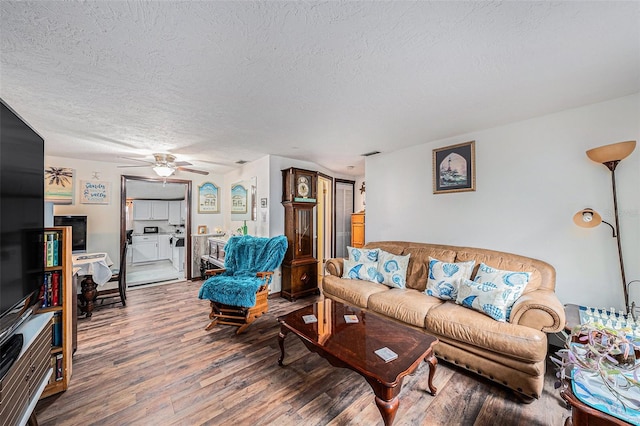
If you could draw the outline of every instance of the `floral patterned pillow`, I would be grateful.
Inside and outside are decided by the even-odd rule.
[[[427,284],[425,291],[427,295],[433,296],[443,300],[451,300],[455,301],[457,297],[460,280],[465,279],[469,279],[475,265],[475,260],[465,262],[453,263],[445,262],[429,257],[429,272]]]
[[[456,303],[483,313],[500,322],[508,322],[513,304],[523,293],[531,277],[531,273],[500,270],[493,268],[481,263],[474,281],[462,280],[459,287]]]

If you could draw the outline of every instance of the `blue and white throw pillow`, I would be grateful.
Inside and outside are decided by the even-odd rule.
[[[344,259],[343,273],[342,278],[362,280],[374,281],[377,274],[377,262],[359,261],[360,262],[348,259]]]
[[[475,260],[468,261],[464,262],[454,263],[445,262],[429,257],[429,272],[427,284],[425,291],[427,295],[433,296],[443,300],[451,300],[455,301],[457,297],[460,280],[470,278],[475,264]]]
[[[410,254],[402,256],[389,253],[383,250],[380,250],[378,257],[377,273],[372,281],[384,284],[390,287],[399,288],[406,288],[406,276],[410,255]]]
[[[381,249],[370,249],[358,248],[347,246],[348,256],[349,260],[360,262],[378,262],[378,255]]]
[[[508,322],[513,304],[523,293],[531,277],[531,273],[500,270],[493,268],[481,263],[474,281],[462,280],[460,284],[456,303],[483,313],[500,322]]]

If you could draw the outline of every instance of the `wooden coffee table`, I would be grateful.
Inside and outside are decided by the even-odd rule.
[[[278,318],[281,325],[281,330],[278,337],[281,353],[278,363],[282,366],[285,355],[284,341],[289,331],[298,336],[309,350],[328,360],[332,366],[351,369],[365,378],[374,391],[376,404],[387,426],[392,424],[399,405],[399,395],[404,377],[414,372],[423,360],[429,363],[429,373],[428,386],[431,394],[435,396],[436,390],[432,382],[437,364],[432,348],[439,341],[436,337],[378,315],[328,299],[324,299],[312,305],[300,309]],[[389,362],[383,361],[374,351],[386,347],[398,354],[397,358]],[[302,318],[306,315],[315,315],[317,322],[307,324]],[[356,315],[358,323],[346,323],[344,315]]]

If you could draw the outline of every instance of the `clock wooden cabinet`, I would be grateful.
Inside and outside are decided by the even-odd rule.
[[[281,295],[290,300],[319,293],[317,278],[317,260],[314,255],[315,242],[314,209],[316,205],[316,188],[317,172],[293,168],[282,170],[283,176],[283,204],[285,211],[285,235],[288,241],[288,247],[282,265],[282,288]]]

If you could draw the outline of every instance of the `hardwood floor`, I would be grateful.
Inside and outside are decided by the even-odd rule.
[[[219,326],[206,333],[208,302],[196,298],[201,281],[177,283],[128,291],[127,307],[113,306],[97,307],[91,319],[80,319],[78,325],[78,348],[73,360],[73,374],[68,391],[39,402],[35,410],[40,425],[330,425],[383,425],[382,419],[374,402],[373,392],[363,378],[350,370],[331,367],[325,360],[307,350],[297,337],[291,335],[286,341],[285,367],[278,367],[277,360],[279,356],[277,316],[311,303],[313,298],[302,299],[292,303],[278,297],[270,299],[270,312],[257,320],[244,335],[235,336],[235,327]],[[549,366],[543,398],[528,405],[522,404],[506,389],[440,361],[434,381],[439,393],[434,398],[427,393],[428,365],[424,362],[414,375],[406,378],[400,396],[400,405],[394,425],[561,425],[569,413],[553,385],[553,369]]]

